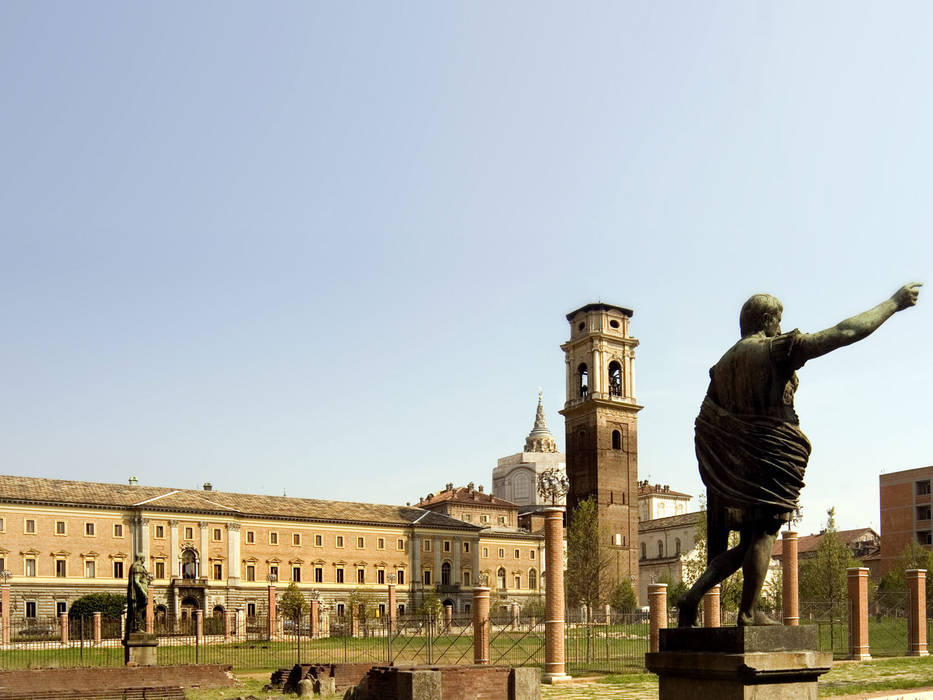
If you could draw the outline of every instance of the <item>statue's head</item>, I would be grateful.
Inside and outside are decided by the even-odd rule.
[[[783,308],[781,302],[774,296],[767,294],[756,294],[749,298],[742,307],[740,314],[740,333],[743,338],[762,331],[769,337],[780,334],[780,325]]]

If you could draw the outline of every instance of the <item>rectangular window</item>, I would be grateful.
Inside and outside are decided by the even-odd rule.
[[[323,568],[317,565],[314,569],[314,583],[323,583]]]
[[[63,578],[67,576],[66,567],[66,560],[62,559],[55,559],[55,573],[56,577]]]
[[[465,553],[469,553],[470,551],[470,542],[464,542],[463,545],[463,552]]]
[[[193,540],[193,527],[185,527],[184,530],[184,538],[187,540]]]
[[[113,578],[118,579],[122,579],[124,576],[124,564],[122,560],[115,560],[113,563]]]
[[[67,612],[67,603],[64,601],[56,601],[56,615],[59,616]]]
[[[293,566],[292,571],[292,581],[297,582],[301,582],[301,566]]]
[[[113,526],[113,538],[123,538],[123,524],[119,523],[115,523]]]
[[[33,519],[26,519],[24,526],[24,532],[27,534],[36,534],[36,521]]]
[[[385,571],[382,569],[378,569],[377,572],[377,583],[380,584],[385,584]]]
[[[269,533],[269,543],[272,545],[277,545],[278,543],[278,533],[274,531],[273,531]]]
[[[427,539],[426,539],[424,540],[423,541],[423,551],[428,552],[432,551],[431,550],[431,540]]]
[[[85,560],[85,578],[96,578],[96,562],[93,560]]]
[[[37,617],[37,605],[35,601],[25,601],[25,617],[33,619]]]
[[[66,526],[65,521],[55,521],[55,535],[66,535]]]
[[[323,545],[323,536],[320,534],[316,534],[314,537],[314,545],[318,547],[324,546]]]
[[[484,514],[480,516],[480,522],[483,523],[487,523],[489,522],[489,518],[488,514]]]
[[[212,528],[212,537],[213,541],[217,542],[221,541],[222,537],[222,532],[221,528]]]
[[[246,580],[250,582],[255,582],[255,565],[249,564],[246,568]]]
[[[345,547],[344,546],[344,538],[341,534],[336,537],[335,543],[336,541],[336,547],[341,548]]]
[[[398,539],[397,542],[397,551],[404,551],[405,549],[405,540],[403,539]]]
[[[95,536],[95,523],[91,522],[87,522],[85,525],[85,536]]]
[[[249,544],[254,544],[255,542],[255,531],[247,531],[246,534],[246,543]]]
[[[221,563],[213,563],[213,579],[218,581],[223,579],[223,567]]]
[[[446,552],[450,552],[451,550],[451,542],[446,540],[443,543],[443,551]]]
[[[270,565],[269,570],[269,574],[270,580],[274,581],[278,581],[278,565]]]
[[[920,506],[916,506],[916,520],[929,520],[931,517],[931,505],[922,505]]]
[[[534,560],[535,558],[535,550],[533,549],[531,549],[529,553],[529,555],[530,559]]]
[[[931,490],[931,485],[930,480],[916,481],[916,495],[925,495],[930,494]]]
[[[25,561],[25,575],[28,577],[36,577],[36,558],[26,558]]]
[[[397,570],[397,581],[399,585],[404,585],[405,581],[405,571],[404,569],[401,569]]]
[[[382,550],[386,549],[385,548],[385,539],[383,538],[378,538],[377,541],[377,549]]]
[[[247,605],[247,617],[256,617],[256,603],[250,601]]]
[[[423,584],[427,586],[431,585],[431,570],[423,570]]]
[[[336,569],[336,583],[344,583],[344,570],[341,566]]]
[[[504,550],[503,548],[499,548],[498,551],[498,558],[502,559],[503,557],[504,559]]]
[[[358,537],[357,540],[357,548],[362,550],[365,546],[365,539],[362,537]]]
[[[160,579],[165,579],[165,562],[161,561],[157,561],[155,564],[155,578]]]
[[[917,537],[917,542],[922,545],[928,545],[933,544],[933,538],[931,538],[931,533],[928,529],[927,531],[917,531],[916,535]]]
[[[2,532],[4,531],[5,519],[1,517],[0,518],[0,532]]]
[[[514,552],[514,557],[515,559],[519,559],[520,557],[520,551],[519,549],[515,549]]]
[[[482,557],[484,558],[488,558],[488,549],[487,547],[483,547],[482,550]]]
[[[163,525],[155,525],[155,539],[165,539],[165,530]]]
[[[463,574],[463,582],[464,586],[470,586],[471,584],[471,572],[469,571],[464,571]]]
[[[383,618],[386,614],[386,606],[383,602],[378,605],[377,613],[377,617]]]
[[[343,617],[345,614],[345,604],[343,603],[338,603],[337,606],[337,613],[338,617]]]
[[[357,571],[357,583],[365,583],[365,569],[363,568],[358,568]]]
[[[292,542],[294,546],[300,546],[301,544],[301,534],[299,533],[293,533],[293,538]]]
[[[471,514],[464,514],[461,519],[465,522],[471,522],[472,520]]]
[[[502,525],[506,525],[506,516],[499,516],[499,524]]]
[[[516,574],[514,577],[514,588],[516,589],[520,589],[521,587],[521,579],[520,575]]]

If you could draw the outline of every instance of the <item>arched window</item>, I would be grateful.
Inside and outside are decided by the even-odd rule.
[[[451,566],[449,562],[443,562],[441,569],[441,584],[446,586],[450,585],[451,575]]]
[[[526,499],[530,496],[529,489],[529,475],[523,473],[519,473],[513,478],[512,489],[513,500]]]
[[[197,554],[193,549],[187,548],[182,552],[181,571],[183,579],[194,579],[198,578],[198,559]]]
[[[579,396],[584,399],[587,397],[588,391],[588,371],[586,363],[581,363],[578,367],[578,376]]]
[[[506,589],[506,570],[503,568],[499,568],[497,572],[497,582],[498,588],[502,589]]]
[[[662,542],[660,539],[657,543],[658,553],[658,558],[663,558],[664,554],[663,540]]]
[[[533,568],[529,570],[528,579],[529,584],[528,588],[533,590],[537,589],[537,571]]]
[[[621,371],[621,365],[616,361],[611,361],[608,368],[609,384],[609,392],[610,396],[622,396]]]
[[[681,554],[681,542],[679,538],[675,538],[675,555],[678,556]]]
[[[612,449],[617,451],[621,449],[621,434],[619,430],[613,430],[611,438],[612,442]]]

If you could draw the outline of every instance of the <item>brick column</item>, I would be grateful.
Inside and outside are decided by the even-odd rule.
[[[393,634],[397,625],[397,608],[396,587],[396,583],[388,583],[388,600],[387,604],[388,608],[389,634]]]
[[[520,619],[520,606],[516,603],[512,604],[510,614],[511,620],[510,622],[513,629],[517,629]]]
[[[7,646],[10,642],[10,627],[11,623],[10,594],[10,586],[7,582],[0,586],[0,608],[2,608],[2,615],[0,615],[0,643]]]
[[[474,644],[474,664],[489,664],[490,622],[489,618],[490,600],[490,588],[483,586],[478,586],[473,589],[472,609]]]
[[[320,603],[320,599],[313,598],[310,602],[309,621],[310,637],[313,639],[321,635],[319,630],[320,624],[319,619]]]
[[[604,608],[605,624],[611,624],[611,606],[607,603]]]
[[[204,614],[202,610],[195,610],[194,613],[195,617],[195,621],[196,635],[199,644],[203,644],[204,632]]]
[[[60,627],[61,637],[61,645],[67,645],[69,641],[69,619],[67,613],[61,613],[59,616]]]
[[[649,612],[650,619],[649,636],[649,652],[659,652],[659,630],[667,628],[667,584],[662,583],[648,584]]]
[[[546,576],[545,602],[546,606],[545,623],[545,667],[542,681],[546,683],[562,682],[571,679],[565,671],[564,601],[563,540],[563,507],[550,507],[544,509],[545,525],[545,554]]]
[[[444,605],[444,613],[445,629],[449,629],[451,627],[453,616],[453,605]]]
[[[798,533],[785,530],[782,535],[782,580],[783,624],[787,626],[799,626],[798,575]]]
[[[270,584],[267,589],[267,609],[268,613],[267,626],[268,639],[273,639],[276,635],[277,602],[276,595],[276,585]]]
[[[359,636],[359,622],[358,617],[355,611],[350,611],[351,631],[351,637],[356,638]]]
[[[847,569],[849,609],[849,641],[850,659],[857,660],[870,660],[868,628],[868,568],[854,567]]]
[[[926,603],[926,570],[920,569],[905,570],[908,598],[908,656],[927,656]]]
[[[150,589],[150,594],[147,598],[147,605],[145,611],[145,632],[150,635],[154,633],[154,602]]]
[[[236,624],[236,641],[246,641],[246,619],[245,612],[241,607],[235,610]]]
[[[224,611],[224,634],[225,640],[229,640],[233,637],[234,625],[234,613],[229,611]]]
[[[94,612],[92,616],[93,643],[98,646],[101,642],[101,636],[102,612]]]
[[[704,595],[703,600],[703,615],[704,627],[715,628],[721,627],[720,601],[721,597],[721,585],[717,584]]]

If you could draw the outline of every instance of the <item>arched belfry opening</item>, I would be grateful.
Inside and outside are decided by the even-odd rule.
[[[581,399],[585,399],[587,396],[589,391],[588,380],[588,369],[586,363],[581,363],[578,367],[577,373],[578,375],[578,394]]]
[[[621,432],[618,430],[613,430],[612,432],[611,439],[612,449],[617,451],[622,449],[622,445]]]
[[[614,360],[608,365],[608,383],[609,395],[612,397],[622,397],[622,371],[620,363]]]

